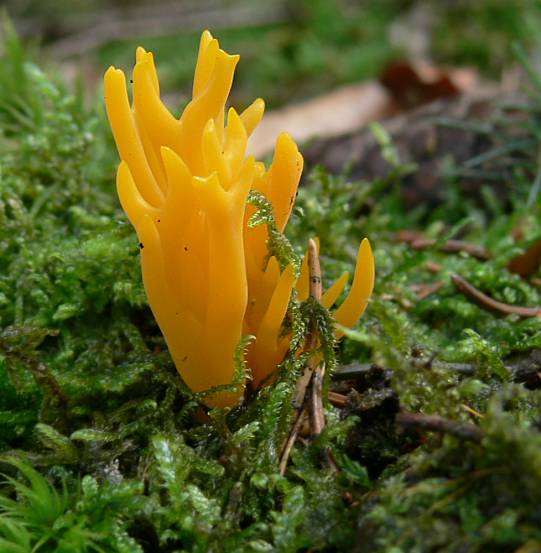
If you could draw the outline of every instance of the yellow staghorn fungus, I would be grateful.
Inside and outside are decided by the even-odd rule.
[[[247,359],[256,386],[269,379],[287,354],[290,337],[281,335],[282,324],[295,286],[302,300],[308,277],[305,269],[297,280],[292,264],[281,271],[277,259],[268,256],[268,231],[264,224],[249,229],[248,221],[257,208],[246,204],[250,189],[262,193],[271,204],[278,231],[284,230],[292,209],[303,166],[303,159],[294,142],[286,133],[278,136],[274,158],[269,169],[246,153],[247,140],[264,115],[264,101],[258,98],[240,115],[232,108],[225,115],[225,107],[239,57],[226,54],[209,32],[204,31],[201,38],[194,79],[192,99],[178,119],[171,114],[160,99],[159,83],[152,54],[138,47],[133,73],[132,102],[130,106],[124,72],[110,66],[105,75],[105,99],[107,112],[121,160],[117,174],[117,189],[122,206],[136,230],[140,241],[143,281],[151,309],[164,336],[177,370],[187,385],[195,392],[207,391],[214,387],[232,383],[235,370],[234,355],[243,336],[251,334],[256,338],[249,348]],[[347,327],[353,325],[364,310],[373,287],[374,267],[370,245],[366,239],[361,243],[352,288],[347,298],[336,312],[336,320]],[[204,399],[209,406],[230,406],[237,403],[244,390],[240,385],[236,392],[217,392]],[[348,282],[344,274],[327,292],[322,301],[327,308],[332,306]]]

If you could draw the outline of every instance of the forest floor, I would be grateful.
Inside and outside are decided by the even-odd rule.
[[[376,289],[358,326],[326,353],[329,370],[324,389],[326,428],[320,436],[299,435],[283,475],[278,464],[295,416],[291,401],[302,368],[293,351],[276,381],[231,410],[203,410],[180,380],[148,306],[141,281],[137,238],[120,207],[113,186],[118,159],[95,82],[109,63],[129,68],[136,42],[155,50],[165,89],[172,105],[185,104],[197,44],[196,31],[130,39],[111,23],[82,54],[74,33],[91,39],[104,14],[125,13],[121,4],[100,6],[83,30],[14,12],[22,34],[42,33],[42,50],[23,45],[6,26],[0,77],[1,172],[0,187],[0,447],[4,482],[0,494],[0,552],[219,552],[296,551],[533,553],[541,550],[541,177],[541,79],[536,69],[536,41],[526,20],[541,16],[533,4],[513,12],[487,2],[474,9],[460,3],[438,20],[438,2],[428,16],[389,2],[353,13],[328,12],[325,2],[315,2],[312,12],[300,1],[298,14],[261,12],[259,24],[217,32],[226,50],[242,54],[232,102],[242,107],[255,97],[265,96],[271,109],[334,92],[335,88],[369,80],[386,94],[380,122],[321,135],[300,146],[307,164],[286,237],[299,255],[312,237],[319,236],[324,286],[354,265],[358,241],[369,236],[376,259]],[[415,16],[428,23],[432,63],[440,76],[425,82],[414,60],[400,67],[408,73],[408,94],[395,88],[388,63],[399,58],[400,33]],[[292,304],[289,318],[293,328],[306,328],[315,321],[313,308]],[[458,83],[451,68],[470,63],[479,87]],[[86,91],[70,77],[78,66],[90,83]],[[467,18],[450,42],[447,26]],[[524,38],[512,52],[511,41]]]

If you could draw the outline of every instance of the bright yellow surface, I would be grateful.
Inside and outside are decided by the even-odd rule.
[[[282,233],[290,216],[303,166],[303,159],[292,139],[284,133],[278,137],[273,161],[269,169],[246,154],[247,140],[263,116],[264,102],[259,98],[240,115],[232,107],[225,116],[225,107],[239,58],[223,51],[209,32],[202,33],[193,87],[193,97],[179,119],[173,116],[160,100],[159,84],[152,54],[138,47],[133,75],[133,99],[130,107],[124,72],[110,66],[105,75],[105,97],[107,112],[121,159],[117,175],[117,188],[122,206],[137,231],[140,242],[143,279],[150,306],[164,336],[177,369],[187,385],[196,392],[232,382],[234,372],[234,353],[243,335],[252,334],[256,338],[249,348],[247,360],[256,386],[275,373],[289,348],[289,337],[281,335],[281,327],[295,285],[301,297],[307,295],[308,275],[305,268],[297,281],[292,265],[281,271],[275,258],[268,259],[267,243],[268,233],[264,224],[248,229],[247,222],[256,209],[245,204],[249,191],[256,190],[264,194],[272,205],[278,230]],[[370,246],[366,238],[361,245],[351,292],[335,314],[342,325],[353,326],[364,310],[373,287],[374,267]],[[210,406],[227,406],[236,404],[244,391],[240,388],[237,393],[221,393],[210,396],[206,402]],[[322,299],[326,307],[332,307],[348,281],[344,274]]]

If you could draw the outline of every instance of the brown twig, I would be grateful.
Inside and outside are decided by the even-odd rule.
[[[313,436],[318,436],[323,431],[325,424],[322,394],[323,388],[323,381],[325,370],[325,364],[320,360],[315,362],[312,379],[312,385],[310,393],[311,419],[312,428],[311,428]],[[308,254],[310,286],[310,296],[319,303],[322,296],[322,286],[321,271],[317,246],[314,240],[309,240]],[[311,346],[315,347],[318,340],[318,333],[316,328],[312,328],[311,333],[311,337],[314,342]]]
[[[311,391],[311,404],[312,426],[312,436],[319,436],[325,427],[325,423],[322,394],[323,396],[323,382],[325,371],[325,364],[320,364],[316,369],[313,376],[313,381]]]
[[[453,253],[465,252],[472,256],[482,260],[490,259],[491,253],[485,248],[481,246],[460,240],[451,239],[442,243],[439,247],[440,252]],[[396,233],[395,237],[399,241],[407,243],[414,249],[419,250],[430,248],[437,244],[439,240],[424,238],[420,232],[404,230]]]
[[[302,409],[306,395],[307,390],[312,378],[314,367],[313,361],[310,357],[302,374],[297,381],[293,399],[292,404],[296,411],[300,411]]]
[[[505,366],[509,373],[513,382],[522,383],[529,389],[537,389],[541,387],[541,349],[534,349],[524,356],[508,361]],[[382,376],[387,373],[389,379],[393,373],[392,369],[382,367],[374,364],[364,363],[352,363],[352,364],[339,367],[333,371],[333,380],[337,381],[344,380],[369,380],[377,376]],[[430,362],[430,367],[437,369],[447,370],[463,376],[474,376],[479,368],[474,364],[470,363],[453,363],[443,362],[436,359]]]
[[[491,256],[490,252],[483,247],[478,245],[469,243],[461,240],[455,240],[451,239],[446,241],[439,247],[440,251],[447,253],[456,253],[465,252],[472,256],[482,260],[488,260]],[[411,244],[412,249],[420,250],[430,248],[434,246],[437,242],[437,240],[431,239],[423,239],[414,240]]]
[[[317,246],[314,240],[310,238],[308,250],[309,272],[309,290],[310,296],[320,303],[322,295],[322,286],[320,265],[317,250]],[[295,409],[300,410],[304,403],[306,392],[311,381],[314,371],[316,368],[316,363],[312,355],[308,361],[303,373],[297,382],[293,403]],[[311,327],[305,347],[305,351],[312,351],[316,349],[318,341],[317,329]]]
[[[449,434],[461,439],[477,443],[481,442],[485,434],[483,430],[473,424],[459,422],[436,415],[427,415],[403,411],[396,415],[395,420],[396,424],[404,428],[413,429],[418,429]]]
[[[319,341],[318,328],[312,323],[306,343],[305,351],[312,352],[304,371],[297,383],[293,401],[293,405],[296,410],[296,418],[287,440],[282,448],[279,469],[282,476],[285,472],[291,451],[298,437],[302,423],[308,410],[310,414],[310,433],[313,438],[319,436],[325,427],[325,422],[323,400],[323,384],[325,372],[325,365],[320,356],[314,353],[317,348]],[[318,302],[322,300],[322,285],[321,272],[316,242],[310,238],[308,250],[310,296]],[[336,467],[329,451],[325,450],[326,460],[331,468],[336,471]]]
[[[525,318],[539,316],[541,313],[541,307],[527,307],[508,304],[500,302],[483,293],[457,274],[453,274],[451,278],[458,290],[475,301],[479,305],[484,308],[500,314],[515,314]]]
[[[394,236],[397,241],[411,244],[417,240],[422,239],[423,237],[421,232],[414,230],[402,229],[404,230],[397,231]]]
[[[328,395],[329,402],[336,407],[342,408],[346,406],[347,400],[347,396],[343,394],[341,394],[337,392],[330,391]]]
[[[308,261],[309,267],[310,289],[310,296],[320,303],[322,295],[322,286],[321,271],[318,251],[316,241],[310,238],[308,245]]]
[[[305,416],[306,412],[303,407],[297,414],[295,422],[285,443],[282,449],[280,460],[279,469],[280,475],[284,476],[287,466],[287,465],[291,451],[297,439],[299,431],[302,426],[303,420]]]

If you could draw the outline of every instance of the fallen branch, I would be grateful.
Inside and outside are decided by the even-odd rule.
[[[315,352],[319,343],[318,329],[313,323],[304,349],[311,354],[304,371],[297,383],[293,403],[296,413],[295,421],[288,437],[282,449],[279,466],[280,474],[285,474],[290,453],[297,439],[304,420],[309,411],[310,433],[313,438],[320,435],[325,426],[323,399],[323,383],[325,372],[325,365],[323,361]],[[318,302],[322,300],[322,283],[319,259],[316,242],[310,239],[308,250],[310,296]],[[337,469],[329,451],[325,449],[325,454],[329,467],[333,470]]]
[[[505,367],[508,370],[513,382],[522,383],[529,389],[536,389],[541,387],[541,350],[533,350],[526,355],[506,362]],[[393,373],[392,369],[382,367],[374,364],[364,363],[354,363],[340,367],[333,371],[333,380],[337,381],[344,380],[371,380],[376,374],[385,375],[390,379]],[[437,369],[448,370],[463,376],[471,376],[475,375],[478,369],[475,364],[469,363],[453,363],[443,362],[435,359],[430,362],[430,367]]]
[[[447,253],[457,253],[464,252],[481,260],[488,260],[491,256],[490,252],[483,247],[478,245],[469,243],[461,240],[454,240],[452,239],[445,242],[439,247],[440,251]],[[437,244],[437,240],[431,239],[420,239],[411,243],[411,247],[414,249],[419,250],[430,248]]]
[[[288,437],[283,447],[280,460],[279,469],[280,475],[284,476],[287,466],[287,465],[291,451],[295,443],[303,423],[306,412],[303,407],[298,414]]]
[[[329,401],[330,403],[336,407],[341,408],[345,407],[345,406],[347,402],[347,396],[343,394],[336,392],[330,391],[328,395]]]
[[[427,415],[403,411],[396,415],[395,420],[396,424],[404,428],[430,431],[449,434],[461,439],[477,443],[481,442],[485,435],[484,431],[475,425],[470,423],[462,423],[436,415]]]
[[[534,308],[513,305],[500,302],[485,294],[476,288],[470,283],[455,273],[451,278],[458,290],[475,301],[479,305],[484,308],[499,314],[515,314],[525,318],[532,317],[538,317],[541,313],[541,307],[532,307]]]
[[[309,240],[309,247],[308,251],[309,261],[309,276],[310,296],[320,303],[322,294],[321,273],[316,243],[312,240]],[[294,407],[298,411],[303,407],[307,392],[308,386],[310,385],[317,363],[312,355],[308,360],[307,364],[303,373],[297,382],[293,402]],[[305,347],[305,351],[312,352],[317,348],[318,342],[317,330],[312,326]]]
[[[318,436],[323,431],[325,424],[322,394],[323,388],[323,380],[325,372],[325,365],[323,361],[315,362],[312,379],[312,385],[310,393],[311,426],[312,436]],[[310,240],[308,252],[309,260],[310,295],[319,303],[321,302],[322,292],[322,286],[321,271],[317,246],[314,240]],[[314,327],[311,332],[312,344],[312,349],[316,348],[318,340],[318,332]]]
[[[456,253],[465,252],[472,256],[482,260],[486,260],[491,258],[491,253],[485,248],[481,246],[460,240],[450,239],[439,245],[438,249],[443,252],[448,253]],[[413,249],[420,250],[431,248],[438,244],[439,240],[424,238],[420,232],[412,230],[403,230],[396,233],[395,236],[398,241],[408,243]]]

